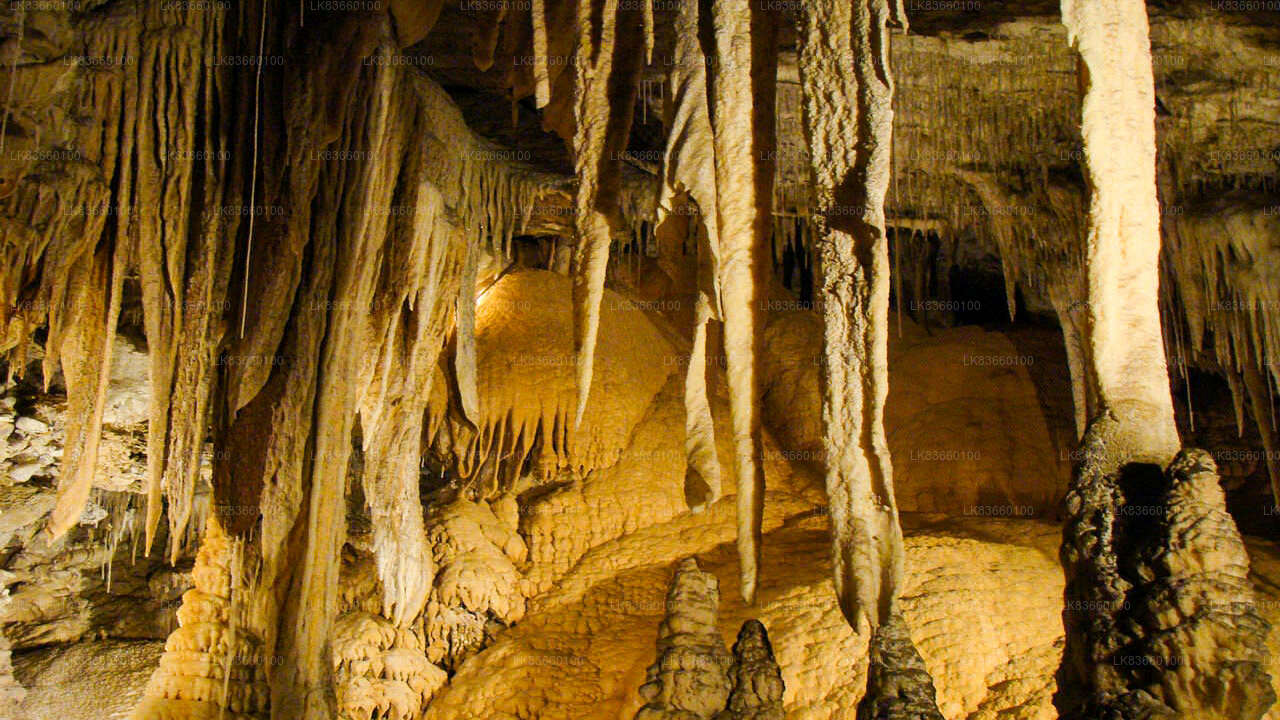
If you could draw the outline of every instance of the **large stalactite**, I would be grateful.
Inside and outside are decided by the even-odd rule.
[[[707,57],[715,71],[710,81],[710,115],[715,159],[716,195],[716,235],[720,243],[719,266],[724,325],[724,340],[734,440],[734,467],[737,484],[738,549],[742,596],[749,602],[754,601],[759,563],[764,490],[758,374],[756,360],[762,347],[759,314],[772,189],[772,155],[774,147],[773,102],[776,82],[774,24],[763,20],[764,10],[745,0],[717,0],[711,4],[712,50]]]
[[[1084,89],[1082,131],[1091,198],[1085,252],[1088,373],[1098,390],[1100,410],[1118,419],[1118,433],[1108,444],[1116,462],[1150,461],[1166,467],[1180,446],[1175,426],[1158,304],[1160,233],[1160,213],[1156,190],[1155,99],[1146,8],[1141,2],[1085,0],[1065,0],[1062,18],[1081,57],[1080,72]]]
[[[666,95],[665,123],[669,129],[663,157],[663,171],[655,233],[680,233],[696,237],[696,292],[693,340],[685,384],[687,477],[686,494],[692,507],[699,508],[717,500],[721,492],[721,469],[715,453],[714,428],[707,396],[708,323],[723,318],[720,272],[720,244],[716,211],[718,207],[713,140],[708,107],[706,61],[699,44],[700,12],[697,3],[682,3],[674,21],[675,39]]]
[[[580,424],[587,405],[594,364],[594,351],[613,229],[619,222],[620,163],[630,129],[641,65],[643,42],[624,22],[636,15],[633,3],[622,9],[618,0],[593,0],[577,3],[574,99],[574,132],[572,143],[577,182],[574,222],[577,240],[573,258],[574,288],[574,333],[578,372],[578,401],[574,426]]]
[[[805,129],[813,168],[817,205],[814,218],[821,257],[822,293],[818,295],[825,323],[823,354],[823,418],[827,492],[830,499],[836,586],[842,610],[852,625],[868,620],[873,627],[885,623],[893,611],[902,572],[902,540],[893,491],[891,466],[882,423],[887,385],[889,261],[883,204],[889,184],[893,84],[888,63],[888,23],[905,23],[905,15],[885,2],[845,3],[825,0],[809,5],[802,14],[799,57]]]

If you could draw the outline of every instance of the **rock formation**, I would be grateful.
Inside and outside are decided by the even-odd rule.
[[[782,702],[784,684],[765,627],[758,620],[749,620],[743,624],[733,648],[734,663],[730,673],[733,684],[726,709],[717,715],[717,720],[731,720],[738,718],[745,720],[779,720],[784,717]]]
[[[1200,450],[1183,450],[1163,477],[1158,468],[1137,466],[1109,475],[1099,474],[1096,463],[1085,462],[1067,499],[1068,515],[1062,560],[1068,576],[1063,620],[1068,632],[1056,703],[1064,718],[1149,717],[1261,718],[1275,698],[1264,664],[1269,626],[1257,610],[1248,581],[1248,557],[1238,533],[1226,512],[1212,457]],[[1097,434],[1087,437],[1085,449],[1101,453]]]
[[[1083,0],[994,6],[970,1],[417,0],[230,3],[199,0],[14,0],[0,10],[0,717],[279,718],[1003,718],[1274,717],[1275,517],[1279,500],[1280,268],[1280,128],[1273,95],[1280,22],[1266,0],[1195,3]]]
[[[674,575],[667,596],[667,614],[658,632],[657,659],[649,669],[646,682],[639,691],[648,702],[635,716],[637,720],[665,718],[713,718],[727,706],[733,685],[728,674],[733,661],[716,628],[719,600],[718,583],[715,576],[700,571],[696,560],[691,558],[682,562]]]
[[[820,250],[824,327],[822,369],[824,446],[832,519],[837,593],[846,616],[855,625],[865,617],[873,628],[886,621],[892,612],[901,573],[901,537],[883,425],[883,408],[887,393],[888,279],[888,242],[885,232],[884,201],[888,189],[893,90],[888,51],[888,23],[906,24],[901,8],[882,1],[851,4],[819,2],[802,13],[798,59],[805,102],[804,115],[818,200],[815,227]]]
[[[901,617],[894,615],[878,628],[872,638],[869,650],[870,658],[866,694],[858,706],[857,717],[861,720],[939,720],[943,717],[937,708],[933,683]]]
[[[714,720],[766,720],[782,718],[783,683],[764,627],[759,621],[749,620],[742,625],[731,656],[722,643],[717,626],[719,595],[717,577],[700,570],[695,559],[689,558],[680,563],[672,579],[666,598],[667,613],[659,629],[656,660],[649,668],[645,684],[640,689],[640,696],[648,702],[634,716],[638,720],[710,718]]]

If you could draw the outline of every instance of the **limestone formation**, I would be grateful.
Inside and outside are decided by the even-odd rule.
[[[0,7],[0,716],[179,718],[933,718],[1275,718],[1276,505],[1280,500],[1280,205],[1280,127],[1274,94],[1280,33],[1272,0],[1165,3],[1113,0],[1042,3],[690,0],[277,1],[13,0]]]
[[[743,624],[733,648],[734,664],[730,672],[733,684],[727,708],[717,715],[717,720],[781,720],[784,716],[782,703],[784,684],[765,627],[758,620],[749,620]]]
[[[1265,643],[1271,627],[1259,614],[1248,582],[1249,564],[1242,540],[1225,510],[1213,459],[1201,450],[1183,450],[1165,475],[1155,466],[1130,465],[1122,471],[1104,474],[1097,461],[1085,461],[1067,498],[1068,515],[1062,555],[1067,575],[1066,604],[1062,618],[1068,632],[1056,703],[1064,718],[1151,717],[1261,718],[1275,698],[1265,665]],[[1097,454],[1104,435],[1090,430],[1084,449]]]
[[[822,364],[824,450],[832,518],[834,567],[840,604],[851,625],[867,620],[873,628],[886,621],[893,610],[901,572],[901,536],[893,490],[892,472],[883,429],[883,410],[887,392],[888,250],[883,202],[888,188],[893,89],[888,50],[888,23],[905,23],[901,8],[882,1],[862,3],[817,2],[802,13],[798,59],[803,89],[805,128],[817,197],[816,231],[821,259],[824,336]]]
[[[719,600],[718,582],[714,576],[701,571],[695,559],[689,558],[681,563],[674,576],[666,597],[667,613],[658,631],[657,658],[650,667],[640,693],[647,702],[635,716],[636,720],[712,718],[727,705],[732,687],[728,674],[733,661],[716,628]]]
[[[867,692],[858,706],[857,717],[861,720],[939,720],[943,717],[937,708],[933,681],[911,639],[901,616],[894,615],[876,630],[871,640]]]
[[[638,720],[709,718],[715,720],[777,720],[782,718],[783,683],[764,626],[754,619],[743,623],[731,655],[724,647],[717,628],[718,582],[715,576],[700,570],[695,558],[687,558],[677,567],[666,596],[666,614],[659,629],[656,661],[649,667],[646,682],[638,691],[646,703],[634,716]]]

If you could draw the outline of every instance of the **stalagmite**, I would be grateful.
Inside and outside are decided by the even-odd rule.
[[[719,599],[718,583],[715,576],[700,569],[695,558],[688,558],[681,562],[672,579],[666,597],[666,615],[659,630],[656,659],[650,667],[640,693],[647,702],[635,715],[635,720],[675,720],[685,718],[710,719],[728,703],[732,689],[729,673],[733,660],[724,646],[716,627]]]
[[[1084,457],[1067,499],[1068,513],[1061,555],[1067,578],[1064,620],[1066,641],[1055,700],[1063,720],[1092,720],[1099,717],[1186,718],[1257,720],[1274,701],[1274,693],[1262,660],[1268,627],[1259,615],[1248,580],[1248,555],[1225,505],[1215,463],[1203,450],[1182,450],[1166,473],[1151,465],[1104,470],[1110,435],[1097,426],[1117,421],[1105,416],[1091,426],[1081,450]]]
[[[757,314],[762,296],[766,234],[770,226],[769,204],[772,198],[773,108],[776,81],[773,24],[757,21],[765,12],[746,0],[715,0],[711,6],[715,53],[710,59],[717,71],[711,83],[709,110],[715,153],[717,235],[720,243],[720,276],[724,323],[724,336],[734,447],[734,464],[737,487],[738,548],[742,598],[754,602],[759,562],[764,487],[758,381],[755,361],[762,345]]]
[[[893,612],[902,571],[902,539],[893,492],[892,471],[882,424],[887,392],[887,356],[889,265],[883,206],[889,179],[889,141],[892,128],[892,83],[887,53],[887,22],[905,23],[905,14],[882,0],[849,4],[831,0],[814,0],[801,15],[799,62],[804,107],[803,118],[816,187],[817,209],[814,218],[822,259],[824,338],[823,424],[827,490],[830,500],[836,589],[847,620],[857,628],[864,615],[873,627],[886,623]]]
[[[784,685],[764,624],[757,620],[748,620],[742,625],[733,648],[734,664],[730,671],[733,685],[726,710],[716,716],[716,720],[783,720],[784,716],[782,701]]]
[[[152,674],[140,702],[131,717],[141,720],[175,717],[222,717],[238,720],[267,717],[266,678],[260,663],[267,651],[250,623],[252,615],[237,599],[245,575],[242,557],[237,559],[237,542],[226,535],[217,520],[211,520],[202,541],[192,572],[194,587],[185,593],[177,615],[179,626],[168,638],[159,666]]]
[[[872,634],[866,694],[857,707],[857,720],[944,720],[938,709],[934,684],[910,636],[907,627],[901,616],[895,613]]]
[[[1158,304],[1160,233],[1160,210],[1156,194],[1154,89],[1146,4],[1134,0],[1062,0],[1062,12],[1070,43],[1078,49],[1083,90],[1082,127],[1085,162],[1091,194],[1085,256],[1087,278],[1086,337],[1090,375],[1096,379],[1100,409],[1121,421],[1113,427],[1117,435],[1107,443],[1108,463],[1147,461],[1166,466],[1181,446],[1175,426]]]

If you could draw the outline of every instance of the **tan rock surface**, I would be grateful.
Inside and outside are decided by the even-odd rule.
[[[889,335],[890,389],[885,414],[885,428],[893,460],[896,498],[903,512],[948,512],[1001,517],[1056,516],[1069,474],[1071,457],[1062,444],[1065,419],[1055,412],[1070,401],[1068,389],[1050,382],[1062,373],[1060,353],[1035,331],[1008,334],[967,326],[926,331],[905,318],[903,336]],[[766,418],[788,460],[822,462],[818,404],[818,356],[821,334],[821,318],[805,310],[776,313],[767,328],[766,342],[771,349],[764,362]]]

